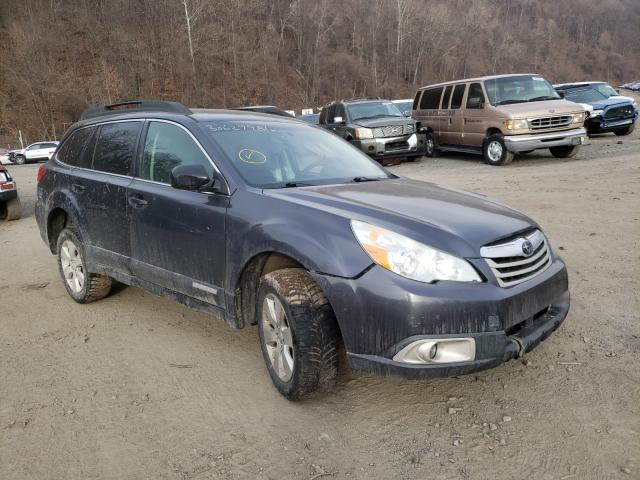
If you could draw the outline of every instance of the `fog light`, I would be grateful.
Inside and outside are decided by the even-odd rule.
[[[370,146],[367,148],[371,151],[373,151],[375,147],[374,146]]]
[[[472,338],[440,338],[424,339],[415,341],[406,346],[393,357],[394,361],[413,364],[438,364],[464,362],[473,361],[475,358],[475,340]]]

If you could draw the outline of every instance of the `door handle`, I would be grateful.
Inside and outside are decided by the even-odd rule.
[[[78,183],[73,183],[71,186],[71,190],[74,192],[79,194],[83,192],[86,188],[86,186]]]
[[[149,203],[145,199],[140,196],[129,196],[128,199],[128,203],[133,207],[139,209],[146,207]]]

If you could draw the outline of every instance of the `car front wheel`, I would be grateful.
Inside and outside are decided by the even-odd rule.
[[[549,148],[550,152],[554,157],[559,158],[569,158],[574,157],[578,152],[581,146],[577,145],[572,146],[565,146],[551,147]]]
[[[494,134],[486,138],[483,144],[483,156],[485,163],[494,166],[499,166],[506,165],[512,162],[514,155],[513,153],[508,151],[503,138],[502,134]]]
[[[263,355],[271,380],[278,391],[289,400],[298,400],[315,392],[333,387],[337,373],[339,336],[337,324],[332,310],[325,295],[308,273],[302,269],[291,268],[272,272],[262,277],[259,288],[257,309],[259,333]]]
[[[614,134],[618,136],[623,136],[631,134],[634,130],[635,128],[635,124],[633,123],[625,127],[619,128],[614,130]]]
[[[26,162],[26,160],[24,156],[22,155],[18,156],[15,159],[16,164],[20,165],[24,165]]]
[[[84,247],[76,233],[69,229],[65,229],[59,234],[57,246],[58,260],[59,271],[68,294],[78,303],[89,303],[104,298],[110,291],[112,283],[112,279],[107,276],[91,273],[87,271]]]

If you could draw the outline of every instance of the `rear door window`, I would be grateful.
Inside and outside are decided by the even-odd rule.
[[[89,127],[77,130],[64,142],[57,154],[57,159],[61,162],[71,166],[87,168],[91,168],[91,156],[83,155],[84,150],[96,127]]]
[[[412,108],[413,110],[417,110],[419,105],[420,97],[422,93],[422,91],[418,91],[414,99]]]
[[[485,97],[480,83],[472,83],[469,88],[467,99],[466,108],[469,109],[480,109],[484,108]]]
[[[449,102],[453,86],[450,85],[445,88],[441,104],[441,109],[448,109],[449,107]]]
[[[466,86],[465,84],[459,84],[455,86],[452,95],[450,109],[458,109],[461,107],[463,99]]]
[[[211,177],[214,170],[212,165],[208,158],[187,132],[179,126],[163,122],[150,122],[147,132],[139,175],[140,178],[156,182],[170,184],[171,172],[174,168],[180,165],[203,165]]]
[[[93,169],[104,172],[122,175],[130,175],[138,136],[142,122],[116,122],[102,125],[99,130],[93,160]]]
[[[442,95],[443,87],[434,88],[425,90],[422,96],[420,103],[420,109],[425,110],[438,109],[439,107],[441,95]]]

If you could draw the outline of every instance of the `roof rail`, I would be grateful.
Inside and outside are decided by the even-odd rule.
[[[134,101],[124,101],[108,105],[91,107],[83,111],[79,120],[84,120],[104,116],[133,112],[140,112],[151,111],[177,113],[187,115],[193,114],[191,110],[179,102],[161,101],[132,100]]]
[[[367,100],[382,100],[382,98],[378,96],[374,96],[376,97],[369,97],[350,99],[343,99],[340,101],[345,102],[365,101]]]

